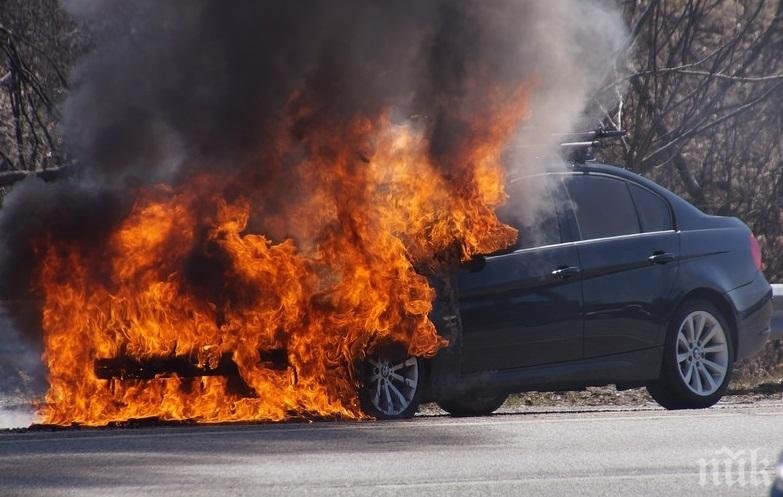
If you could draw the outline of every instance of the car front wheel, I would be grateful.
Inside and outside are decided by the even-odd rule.
[[[668,409],[707,408],[718,402],[723,395],[729,382],[734,359],[734,352],[729,328],[725,318],[717,308],[707,301],[695,300],[683,306],[675,315],[666,338],[661,375],[659,379],[646,387],[650,394],[659,404]]]
[[[361,367],[362,385],[359,394],[362,409],[367,414],[377,419],[408,419],[414,415],[420,403],[424,382],[425,369],[423,359],[408,355],[404,347],[400,346],[389,346],[380,349],[367,357]]]

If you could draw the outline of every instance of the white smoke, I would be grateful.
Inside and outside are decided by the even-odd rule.
[[[507,165],[510,178],[518,178],[565,166],[559,159],[559,140],[554,134],[595,129],[603,116],[589,114],[588,109],[594,108],[592,99],[605,97],[597,93],[609,78],[615,81],[618,56],[626,43],[629,33],[621,14],[613,3],[599,0],[559,0],[554,2],[534,2],[527,4],[530,16],[538,21],[526,25],[530,31],[525,37],[529,53],[534,54],[536,71],[529,103],[528,119],[509,148]],[[548,194],[543,189],[523,189],[523,194],[512,199],[518,220],[523,224],[528,225],[552,206],[551,202],[544,202],[543,196]],[[611,107],[618,102],[608,102],[606,106]]]

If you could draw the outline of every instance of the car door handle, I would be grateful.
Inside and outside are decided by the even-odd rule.
[[[655,251],[648,259],[651,264],[666,264],[675,260],[674,254],[666,252],[660,251]]]
[[[564,280],[576,276],[580,275],[580,268],[573,266],[561,266],[551,272],[553,277]]]

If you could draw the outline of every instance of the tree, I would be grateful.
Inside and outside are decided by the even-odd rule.
[[[60,7],[57,0],[6,0],[0,12],[0,171],[34,171],[60,166],[64,161],[61,141],[57,133],[58,113],[57,105],[65,95],[67,88],[67,75],[69,68],[82,47],[80,31]]]

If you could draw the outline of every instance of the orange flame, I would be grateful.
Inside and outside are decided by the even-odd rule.
[[[296,192],[281,210],[265,202],[272,190],[260,185],[252,167],[230,177],[203,173],[175,186],[144,187],[133,192],[133,207],[110,234],[88,242],[46,238],[38,242],[40,265],[36,283],[43,296],[44,360],[49,370],[49,390],[39,414],[46,423],[98,425],[135,418],[202,421],[283,420],[293,416],[363,417],[357,401],[354,365],[372,346],[393,341],[407,344],[410,354],[431,358],[445,343],[428,317],[435,293],[416,268],[435,266],[437,256],[456,247],[462,259],[503,248],[514,241],[517,231],[498,222],[493,209],[505,200],[501,152],[525,113],[525,92],[520,90],[469,122],[469,137],[459,150],[460,164],[446,176],[430,157],[426,133],[411,121],[396,123],[387,112],[378,117],[357,119],[329,130],[325,125],[292,134],[291,127],[313,116],[301,94],[292,98],[288,120],[274,150],[258,160],[277,161],[284,155],[289,159],[289,181]],[[228,353],[254,395],[238,394],[223,377],[129,379],[99,380],[94,367],[97,358],[130,357],[138,360],[186,355],[199,364],[214,366]],[[285,350],[286,369],[272,369],[259,360],[259,350]],[[293,236],[275,242],[252,227],[258,224]]]

